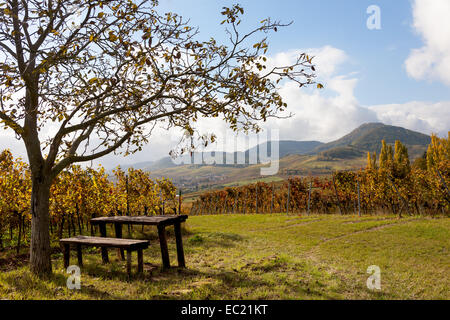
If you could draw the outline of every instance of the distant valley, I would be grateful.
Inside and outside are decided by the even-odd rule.
[[[264,143],[243,152],[237,152],[233,154],[222,153],[224,164],[227,157],[234,160],[233,165],[217,164],[210,158],[218,155],[209,153],[198,153],[194,155],[198,159],[202,159],[201,164],[175,164],[169,156],[156,161],[136,163],[130,166],[122,166],[123,170],[129,167],[150,171],[153,178],[164,177],[172,179],[175,184],[185,190],[191,191],[250,183],[256,181],[275,181],[283,179],[290,175],[326,175],[335,170],[356,170],[366,165],[367,152],[379,152],[381,148],[381,140],[385,140],[389,144],[394,144],[397,139],[408,147],[409,155],[411,159],[422,156],[431,140],[430,136],[400,127],[385,125],[381,123],[368,123],[362,125],[340,139],[327,143],[316,141],[295,141],[283,140],[279,141],[279,172],[274,176],[260,176],[260,167],[267,167],[269,164],[260,164],[265,160],[264,156],[258,159],[258,164],[248,164],[253,162],[249,161],[249,156],[257,154],[262,150],[268,150],[267,156],[271,154],[271,142]],[[190,158],[185,158],[185,163],[190,162]],[[246,159],[238,163],[236,159]]]

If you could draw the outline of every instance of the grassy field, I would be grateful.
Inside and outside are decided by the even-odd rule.
[[[116,251],[110,252],[110,265],[102,265],[100,252],[96,249],[84,249],[85,264],[81,277],[81,290],[70,290],[66,288],[67,275],[62,268],[62,255],[56,246],[53,256],[54,276],[46,280],[41,280],[30,274],[26,266],[26,253],[15,259],[10,251],[0,252],[0,297],[4,299],[450,299],[450,278],[448,274],[450,263],[450,219],[417,217],[400,219],[390,216],[373,216],[360,218],[352,216],[325,216],[245,215],[221,215],[217,216],[191,216],[185,224],[184,240],[187,269],[172,268],[162,272],[157,234],[151,228],[143,230],[135,227],[133,237],[151,239],[151,247],[144,252],[144,274],[128,279],[124,262],[118,260]],[[381,268],[381,291],[372,291],[366,288],[367,267],[375,264]],[[172,263],[176,263],[174,237],[169,233],[169,247]],[[134,253],[133,260],[135,272],[137,258]],[[75,263],[77,257],[73,256],[71,261]]]

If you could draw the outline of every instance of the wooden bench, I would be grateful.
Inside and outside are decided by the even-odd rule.
[[[143,249],[149,248],[149,240],[120,239],[116,238],[95,237],[78,235],[70,238],[60,239],[60,241],[64,247],[64,266],[66,269],[69,265],[70,259],[70,245],[76,245],[78,261],[79,268],[83,266],[81,246],[86,246],[106,248],[109,247],[122,249],[127,251],[127,271],[130,276],[131,274],[131,251],[137,251],[138,259],[138,273],[143,272]]]

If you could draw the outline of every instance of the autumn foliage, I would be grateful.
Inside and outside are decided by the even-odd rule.
[[[173,208],[177,208],[176,199],[176,188],[169,180],[163,179],[152,180],[147,172],[130,168],[126,173],[120,167],[116,168],[110,177],[101,165],[96,169],[83,167],[74,165],[59,174],[51,186],[50,209],[50,224],[51,232],[54,236],[59,238],[66,234],[77,234],[89,230],[89,220],[94,217],[113,215],[150,215],[161,214],[164,205],[166,213],[174,213]],[[29,241],[29,232],[25,232],[31,221],[30,209],[31,185],[30,173],[28,165],[20,159],[14,159],[12,153],[8,150],[4,150],[0,155],[0,246],[3,246],[3,236],[9,229],[12,241],[13,230],[19,231],[14,236],[20,238],[16,241]]]
[[[205,193],[199,196],[191,208],[191,214],[244,213],[269,213],[282,212],[291,213],[295,212],[356,214],[391,213],[399,215],[406,214],[434,214],[441,213],[448,214],[450,209],[450,196],[448,186],[450,182],[450,137],[446,139],[432,135],[432,141],[424,158],[426,166],[410,165],[407,148],[400,141],[396,142],[394,148],[383,141],[379,157],[375,154],[368,154],[367,168],[356,172],[350,171],[340,171],[333,173],[332,177],[302,177],[289,178],[280,184],[269,184],[262,182],[250,185]]]

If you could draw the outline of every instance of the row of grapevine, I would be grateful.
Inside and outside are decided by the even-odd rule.
[[[409,214],[432,214],[441,213],[448,214],[450,209],[450,195],[448,187],[450,180],[450,132],[448,139],[441,139],[433,135],[431,143],[425,156],[410,165],[407,148],[397,140],[394,149],[383,141],[380,155],[377,159],[376,154],[368,154],[368,163],[366,168],[357,172],[347,171],[338,171],[328,178],[303,178],[299,177],[289,178],[280,184],[269,184],[262,182],[244,186],[203,193],[194,201],[190,210],[191,214],[262,213],[284,212],[289,213],[317,213],[366,214],[379,212],[396,214],[400,216],[404,213]]]
[[[102,166],[97,169],[73,166],[59,174],[51,187],[50,206],[50,229],[52,236],[60,238],[65,234],[69,235],[95,231],[90,228],[89,220],[94,217],[113,215],[151,215],[165,213],[174,213],[178,205],[176,201],[176,189],[172,182],[164,178],[152,180],[147,172],[130,168],[126,173],[119,166],[110,177]],[[15,243],[18,251],[21,244],[29,241],[29,232],[31,220],[30,211],[31,183],[30,172],[27,164],[20,159],[14,159],[10,150],[5,150],[0,155],[0,250],[4,245],[5,234],[9,233],[9,243]]]

